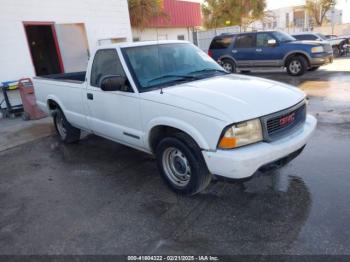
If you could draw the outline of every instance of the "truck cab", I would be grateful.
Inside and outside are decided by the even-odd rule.
[[[332,62],[333,58],[332,47],[327,43],[323,43],[315,41],[298,41],[291,36],[285,33],[277,31],[266,31],[264,32],[252,32],[236,34],[225,34],[215,37],[212,41],[209,50],[209,54],[212,58],[223,66],[227,70],[231,72],[235,72],[239,69],[243,69],[267,67],[285,67],[290,75],[297,76],[304,74],[307,70],[315,70],[320,66]]]

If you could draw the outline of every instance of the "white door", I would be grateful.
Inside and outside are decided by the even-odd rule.
[[[88,42],[84,24],[80,23],[75,24],[55,24],[55,28],[58,42],[64,67],[65,72],[71,72],[86,71],[87,63],[88,65],[89,51]]]
[[[104,91],[100,89],[100,82],[102,77],[108,75],[119,75],[126,77],[117,53],[116,49],[102,49],[97,52],[94,58],[91,70],[90,80],[87,86],[86,96],[89,112],[88,120],[90,124],[91,130],[98,135],[106,137],[116,141],[139,147],[144,147],[143,140],[143,134],[141,130],[141,124],[140,103],[138,94],[133,92],[132,88],[128,85],[128,81],[123,91]]]

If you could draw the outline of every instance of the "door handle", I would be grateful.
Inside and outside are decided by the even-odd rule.
[[[237,53],[239,51],[235,50],[232,50],[232,53]]]
[[[259,48],[255,50],[258,52],[262,52],[262,49]]]
[[[93,94],[91,93],[87,93],[87,99],[89,100],[93,100]]]

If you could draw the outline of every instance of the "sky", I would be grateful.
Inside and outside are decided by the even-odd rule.
[[[267,8],[270,9],[274,9],[282,7],[285,7],[293,5],[301,5],[305,3],[305,0],[293,0],[291,5],[291,2],[286,0],[267,0]],[[336,8],[343,10],[343,22],[346,23],[350,23],[350,0],[337,0],[338,3]],[[202,2],[205,0],[189,0],[191,1],[198,2]]]

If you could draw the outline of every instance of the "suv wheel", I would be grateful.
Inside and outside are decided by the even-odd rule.
[[[173,137],[167,137],[160,141],[156,149],[157,164],[163,179],[170,188],[177,193],[188,195],[194,195],[204,190],[209,184],[211,180],[211,175],[208,170],[200,149],[192,139],[186,135],[181,133],[176,135]]]
[[[293,76],[298,76],[303,75],[306,71],[308,67],[308,63],[306,59],[304,57],[300,56],[296,56],[289,58],[286,66],[288,74],[289,74]]]
[[[227,71],[231,73],[236,73],[236,66],[235,62],[229,59],[223,59],[221,63],[221,66]]]
[[[79,141],[80,137],[80,129],[78,129],[74,127],[68,122],[63,113],[59,108],[55,112],[53,117],[55,128],[61,140],[65,143],[73,143]]]

